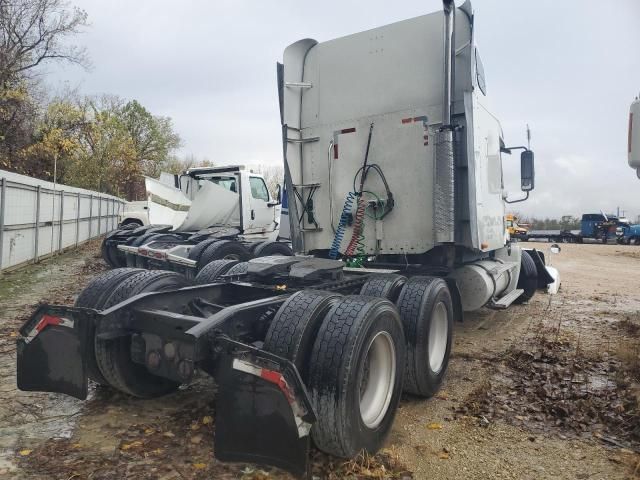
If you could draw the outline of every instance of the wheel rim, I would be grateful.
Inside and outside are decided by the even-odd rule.
[[[229,254],[223,257],[224,260],[236,260],[240,261],[240,255],[233,253],[231,254]]]
[[[371,341],[367,349],[360,385],[360,412],[363,423],[369,428],[376,428],[383,420],[389,408],[395,382],[396,370],[396,359],[395,346],[392,338],[388,332],[379,332]]]
[[[432,371],[437,374],[441,371],[444,361],[447,347],[448,327],[448,313],[446,307],[443,302],[439,302],[435,307],[433,311],[429,333],[429,365]]]

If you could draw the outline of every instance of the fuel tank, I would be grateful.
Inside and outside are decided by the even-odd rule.
[[[456,280],[461,296],[462,307],[464,311],[474,311],[484,306],[491,300],[500,296],[507,291],[508,286],[513,285],[515,280],[517,280],[517,264],[490,259],[486,259],[467,264],[456,269],[451,276]]]

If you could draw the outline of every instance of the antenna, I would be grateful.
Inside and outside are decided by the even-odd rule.
[[[527,125],[526,123],[527,144],[527,147],[530,151],[531,137],[531,131],[528,123]]]

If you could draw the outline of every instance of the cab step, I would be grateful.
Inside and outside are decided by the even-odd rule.
[[[524,293],[524,289],[515,289],[506,295],[500,298],[499,300],[491,302],[489,305],[490,308],[502,310],[507,308],[517,299]]]

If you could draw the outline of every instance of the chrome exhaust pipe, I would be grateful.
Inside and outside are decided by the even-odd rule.
[[[455,4],[454,0],[443,0],[444,22],[444,30],[445,34],[444,43],[444,87],[443,110],[443,118],[442,122],[444,128],[451,125],[452,84],[453,78],[454,63],[453,48],[454,34]]]
[[[444,20],[444,85],[442,125],[435,136],[435,150],[434,215],[434,239],[436,243],[453,243],[455,239],[454,170],[454,133],[452,124],[452,98],[454,67],[454,34],[455,4],[454,0],[443,0]]]

